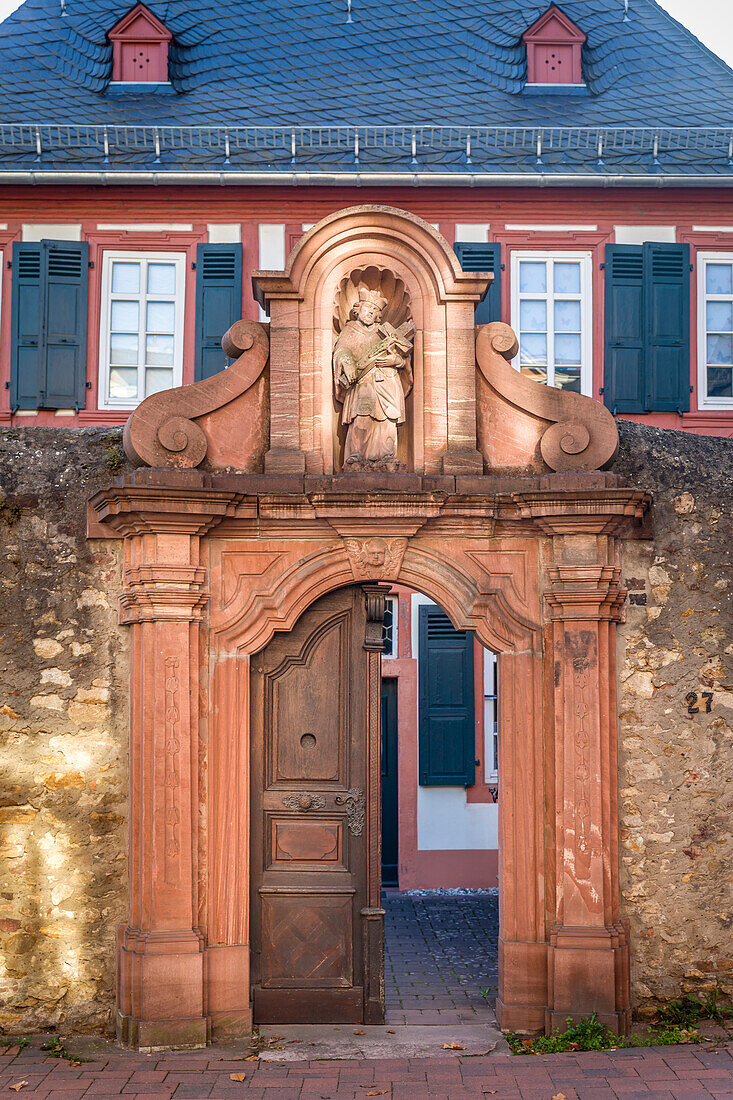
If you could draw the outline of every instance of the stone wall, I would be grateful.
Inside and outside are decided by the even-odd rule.
[[[719,987],[733,997],[733,678],[733,518],[733,442],[621,423],[622,444],[614,470],[654,493],[653,540],[625,543],[622,569],[630,592],[626,623],[619,628],[619,686],[621,881],[625,912],[631,923],[633,1001],[640,1015],[651,1013],[659,1001],[677,997],[681,990],[699,993]]]
[[[114,929],[126,916],[127,681],[127,632],[117,627],[116,606],[121,580],[120,542],[85,540],[85,500],[121,470],[120,431],[29,428],[0,430],[0,581],[2,585],[0,687],[0,1029],[22,1031],[64,1025],[65,1029],[111,1030],[114,995]],[[733,650],[730,562],[733,443],[726,441],[624,424],[616,471],[655,494],[653,538],[626,544],[623,569],[631,591],[627,621],[619,630],[620,796],[623,895],[632,930],[634,1004],[641,1014],[684,990],[733,989],[733,937],[729,885],[733,878],[733,683],[729,664]],[[689,714],[685,695],[697,692],[699,713]],[[710,713],[701,693],[712,692]]]
[[[85,541],[85,502],[89,495],[109,480],[122,459],[120,431],[35,429],[0,431],[0,1030],[24,1031],[64,1024],[66,1028],[109,1029],[114,1001],[114,928],[126,916],[127,685],[127,632],[117,627],[117,597],[121,581],[119,541]]]

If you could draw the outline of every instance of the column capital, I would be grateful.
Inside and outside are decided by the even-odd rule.
[[[205,590],[206,571],[201,565],[149,563],[125,568],[123,576],[124,589],[119,602],[119,621],[123,626],[138,622],[165,621],[200,621],[203,610],[209,598],[209,592]]]
[[[565,478],[571,484],[536,491],[512,493],[512,500],[518,507],[521,518],[531,521],[543,533],[552,536],[575,535],[621,535],[640,524],[651,503],[650,494],[644,491],[625,487],[576,487],[571,481],[580,482],[580,477],[573,479]]]
[[[601,620],[617,622],[623,620],[626,591],[620,579],[620,569],[616,566],[596,564],[581,564],[577,565],[551,565],[546,569],[550,586],[545,594],[550,620]]]

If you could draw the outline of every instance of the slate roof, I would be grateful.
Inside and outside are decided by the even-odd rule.
[[[306,172],[478,178],[489,176],[597,179],[686,177],[733,181],[733,72],[653,0],[630,0],[627,19],[622,0],[564,0],[560,8],[588,35],[583,51],[584,89],[545,91],[526,87],[526,57],[521,35],[548,7],[546,0],[392,0],[391,4],[352,0],[352,22],[347,22],[347,0],[149,0],[148,7],[172,32],[170,85],[135,90],[111,86],[111,48],[105,34],[133,6],[130,0],[28,0],[0,26],[0,177],[14,171],[136,172],[271,173],[288,178]]]

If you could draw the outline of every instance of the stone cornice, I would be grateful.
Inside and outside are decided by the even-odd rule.
[[[387,478],[380,486],[335,484],[308,491],[307,479],[240,475],[222,478],[191,471],[146,471],[147,477],[135,476],[99,492],[89,501],[89,532],[91,537],[120,537],[157,532],[202,536],[223,523],[227,535],[253,533],[297,538],[333,530],[342,536],[377,534],[411,537],[420,529],[487,537],[495,534],[542,535],[595,534],[623,537],[639,527],[651,503],[651,495],[643,490],[599,484],[599,475],[572,477],[572,486],[546,485],[548,478],[439,478],[440,488],[435,487],[436,478],[416,478],[391,490]]]

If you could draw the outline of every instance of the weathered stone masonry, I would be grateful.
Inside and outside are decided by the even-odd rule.
[[[0,560],[2,651],[0,666],[0,1027],[14,1031],[56,1026],[111,1031],[114,1000],[114,929],[126,917],[128,632],[117,625],[121,546],[119,541],[85,540],[85,502],[118,472],[120,432],[96,430],[14,429],[0,433]],[[730,566],[733,448],[730,442],[619,423],[623,446],[613,468],[631,483],[654,492],[653,537],[624,543],[623,573],[631,593],[626,622],[619,627],[620,802],[623,897],[631,927],[633,999],[642,1013],[682,990],[733,989],[733,957],[729,884],[733,877],[733,843],[730,826],[733,803],[733,625]],[[689,715],[686,694],[698,694],[699,713]],[[701,694],[713,692],[709,714]]]
[[[120,583],[119,543],[85,540],[85,504],[90,492],[110,480],[121,455],[119,432],[30,429],[5,431],[0,438],[0,580],[1,587],[0,732],[0,1029],[23,1030],[55,1025],[104,1031],[110,1027],[114,997],[114,928],[125,916],[127,821],[127,635],[117,625],[117,599]]]

